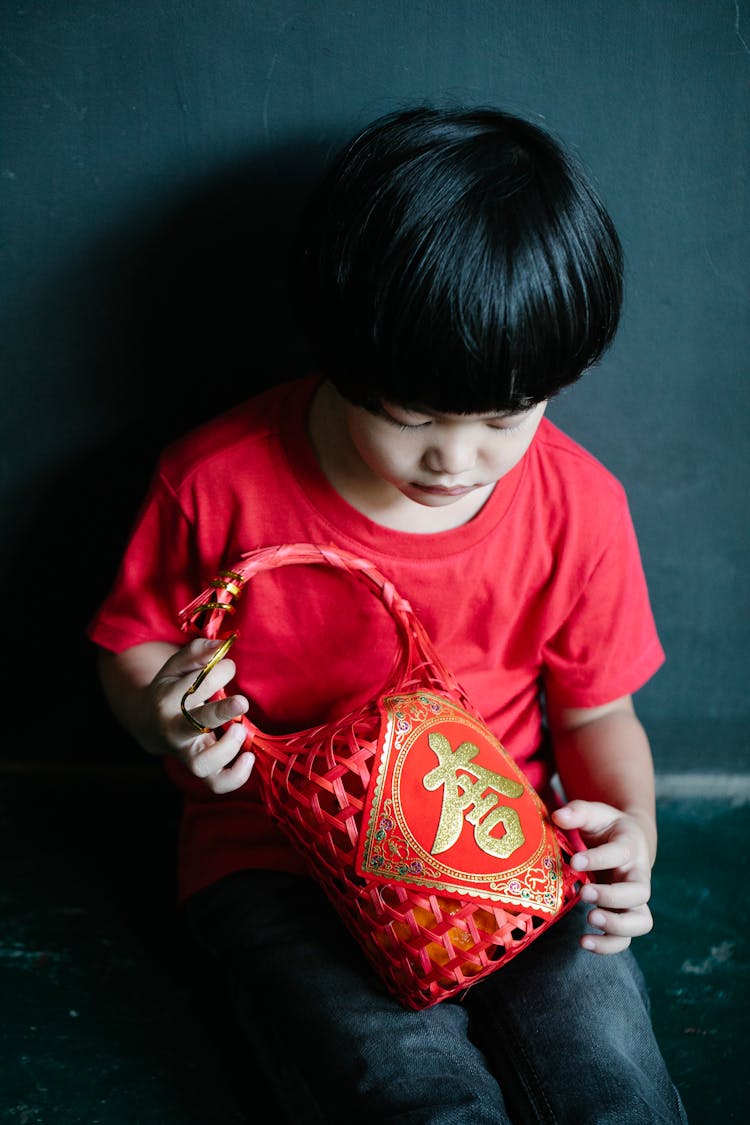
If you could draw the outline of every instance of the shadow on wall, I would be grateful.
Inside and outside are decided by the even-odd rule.
[[[308,145],[294,145],[246,160],[199,184],[157,215],[116,234],[107,248],[97,248],[86,282],[103,314],[86,321],[97,338],[82,341],[85,353],[94,356],[80,392],[92,403],[106,401],[102,414],[118,419],[104,442],[57,470],[28,515],[29,531],[8,558],[11,590],[35,559],[52,569],[51,579],[34,583],[32,603],[20,596],[9,605],[5,634],[13,638],[15,669],[36,669],[28,690],[40,690],[40,709],[52,722],[52,735],[22,745],[5,743],[3,757],[12,763],[116,763],[134,761],[132,744],[112,720],[95,677],[93,648],[83,635],[87,622],[107,590],[160,449],[179,434],[266,387],[293,377],[309,367],[289,283],[289,260],[299,213],[326,154]]]

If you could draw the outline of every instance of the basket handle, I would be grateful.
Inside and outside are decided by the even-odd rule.
[[[202,635],[208,638],[227,637],[225,617],[236,613],[235,603],[250,580],[260,573],[290,565],[322,565],[345,571],[364,583],[383,603],[395,621],[400,642],[388,682],[399,684],[419,665],[429,665],[443,682],[457,685],[454,678],[444,666],[409,602],[400,595],[393,584],[368,560],[335,546],[306,543],[294,543],[263,548],[243,554],[239,562],[230,569],[220,571],[209,587],[179,613],[179,622],[183,631]]]

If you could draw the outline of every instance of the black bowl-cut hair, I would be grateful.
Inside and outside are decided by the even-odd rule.
[[[322,177],[304,213],[298,250],[301,309],[314,361],[347,400],[374,410],[382,399],[452,413],[517,411],[554,396],[600,358],[616,332],[622,301],[622,248],[613,224],[584,169],[549,133],[528,121],[493,108],[449,109],[418,107],[380,117],[345,146]]]

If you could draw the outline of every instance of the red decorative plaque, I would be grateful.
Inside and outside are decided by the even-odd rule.
[[[421,691],[384,697],[381,703],[381,727],[366,802],[356,861],[357,873],[368,878],[417,886],[446,895],[517,906],[549,918],[560,909],[563,893],[562,861],[553,827],[543,803],[503,747],[482,722],[441,696]]]

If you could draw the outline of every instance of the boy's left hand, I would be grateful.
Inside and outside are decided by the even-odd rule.
[[[580,800],[574,800],[552,813],[552,818],[563,831],[577,828],[587,848],[571,858],[572,869],[590,873],[596,881],[583,887],[581,897],[584,902],[595,904],[595,909],[589,913],[588,920],[602,934],[587,934],[580,940],[583,947],[597,953],[608,954],[619,952],[629,946],[632,938],[648,933],[653,928],[653,919],[648,905],[651,887],[651,861],[646,830],[637,815],[624,812],[604,803]]]

